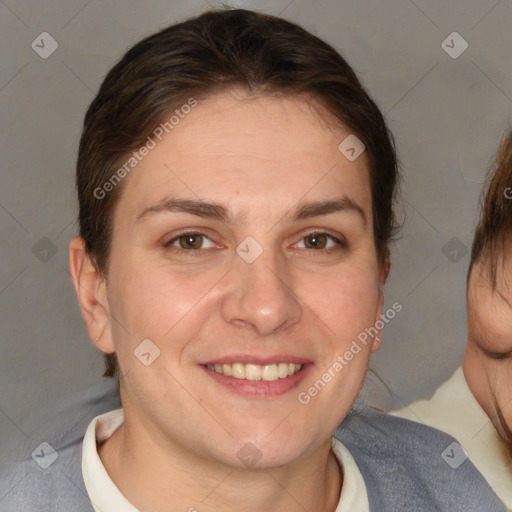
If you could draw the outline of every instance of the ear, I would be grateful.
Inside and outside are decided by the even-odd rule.
[[[77,236],[72,239],[69,246],[69,262],[70,272],[82,314],[90,337],[94,344],[102,351],[106,353],[111,353],[115,351],[112,341],[109,318],[109,312],[106,289],[106,282],[103,276],[95,267],[85,249],[85,241]]]
[[[379,295],[375,320],[374,325],[378,332],[374,337],[372,343],[371,352],[375,352],[380,349],[382,342],[381,343],[382,330],[384,323],[382,319],[384,307],[384,289],[390,270],[391,265],[389,252],[386,252],[386,254],[379,265],[379,273],[377,286],[379,291]]]

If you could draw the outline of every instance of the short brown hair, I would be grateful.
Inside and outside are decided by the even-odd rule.
[[[93,193],[111,178],[113,170],[133,151],[142,146],[148,136],[170,111],[187,102],[190,97],[200,99],[234,86],[240,86],[255,93],[292,95],[306,93],[323,106],[364,143],[369,166],[374,224],[374,237],[380,264],[389,254],[388,243],[397,230],[393,207],[399,176],[394,141],[377,106],[364,89],[352,69],[334,48],[295,24],[280,18],[242,9],[212,10],[165,29],[141,41],[129,50],[107,75],[86,114],[78,155],[76,180],[79,203],[79,233],[85,242],[86,249],[97,269],[106,275],[112,232],[112,213],[122,189],[122,182],[100,200]],[[115,376],[117,372],[116,354],[107,354],[105,376]]]
[[[486,258],[486,267],[492,288],[496,289],[497,268],[499,259],[503,254],[506,241],[512,232],[512,132],[508,131],[500,142],[496,155],[494,164],[487,176],[483,194],[483,198],[480,210],[480,218],[475,231],[472,245],[470,262],[467,274],[467,281],[468,285],[472,267],[481,259]]]

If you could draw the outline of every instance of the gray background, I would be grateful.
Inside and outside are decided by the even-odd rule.
[[[501,135],[507,127],[512,107],[512,2],[508,0],[456,0],[368,0],[364,1],[306,0],[233,1],[231,5],[282,15],[332,43],[352,65],[385,114],[396,139],[404,173],[403,198],[398,208],[405,229],[393,250],[393,267],[386,291],[388,307],[397,300],[404,308],[385,329],[382,350],[374,356],[372,365],[391,393],[372,377],[369,398],[386,406],[397,406],[428,395],[460,365],[466,336],[465,301],[465,276],[482,183]],[[0,112],[2,123],[0,209],[2,256],[0,267],[0,321],[2,328],[0,363],[0,437],[3,449],[26,443],[35,448],[43,439],[43,425],[72,422],[69,417],[53,416],[67,404],[104,391],[102,357],[87,337],[68,272],[67,246],[75,231],[74,164],[85,111],[106,73],[130,45],[165,26],[221,4],[210,0],[147,0],[143,2],[111,0],[57,0],[45,1],[5,0],[0,2]],[[442,42],[455,30],[470,44],[456,60],[443,51]],[[42,32],[48,32],[58,43],[58,49],[44,60],[30,46]]]

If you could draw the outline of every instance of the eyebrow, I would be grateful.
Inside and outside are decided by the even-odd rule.
[[[356,201],[346,196],[344,196],[338,199],[326,201],[321,201],[306,203],[298,207],[291,220],[296,221],[339,212],[351,212],[359,215],[365,226],[367,225],[367,218],[364,210]]]
[[[158,203],[143,210],[137,217],[137,221],[145,219],[157,213],[170,212],[178,212],[192,214],[200,217],[216,219],[227,223],[231,220],[231,216],[227,208],[219,203],[192,199],[188,199],[166,198]],[[339,212],[345,212],[356,213],[361,219],[364,225],[367,226],[367,218],[364,209],[355,201],[347,196],[344,196],[336,199],[325,201],[316,201],[299,204],[292,214],[288,213],[283,218],[291,219],[293,221],[297,221]]]

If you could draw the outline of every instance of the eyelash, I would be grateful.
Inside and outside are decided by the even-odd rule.
[[[504,360],[509,358],[511,354],[507,353],[493,353],[491,356],[492,359],[499,360]]]
[[[512,355],[512,353],[508,352],[509,353],[502,353],[492,352],[485,350],[484,349],[484,353],[491,359],[496,360],[504,360],[508,358]]]
[[[202,232],[198,231],[186,231],[181,233],[163,244],[164,248],[170,249],[174,252],[180,253],[184,252],[193,256],[198,256],[206,250],[204,249],[185,249],[171,246],[172,244],[178,241],[182,237],[189,235],[202,236],[213,242],[209,236]],[[313,253],[331,253],[339,250],[348,249],[348,244],[344,241],[327,232],[318,230],[316,231],[312,231],[304,235],[301,239],[301,241],[312,235],[326,235],[330,240],[335,242],[338,247],[332,247],[328,249],[312,249],[306,248],[307,251]]]

